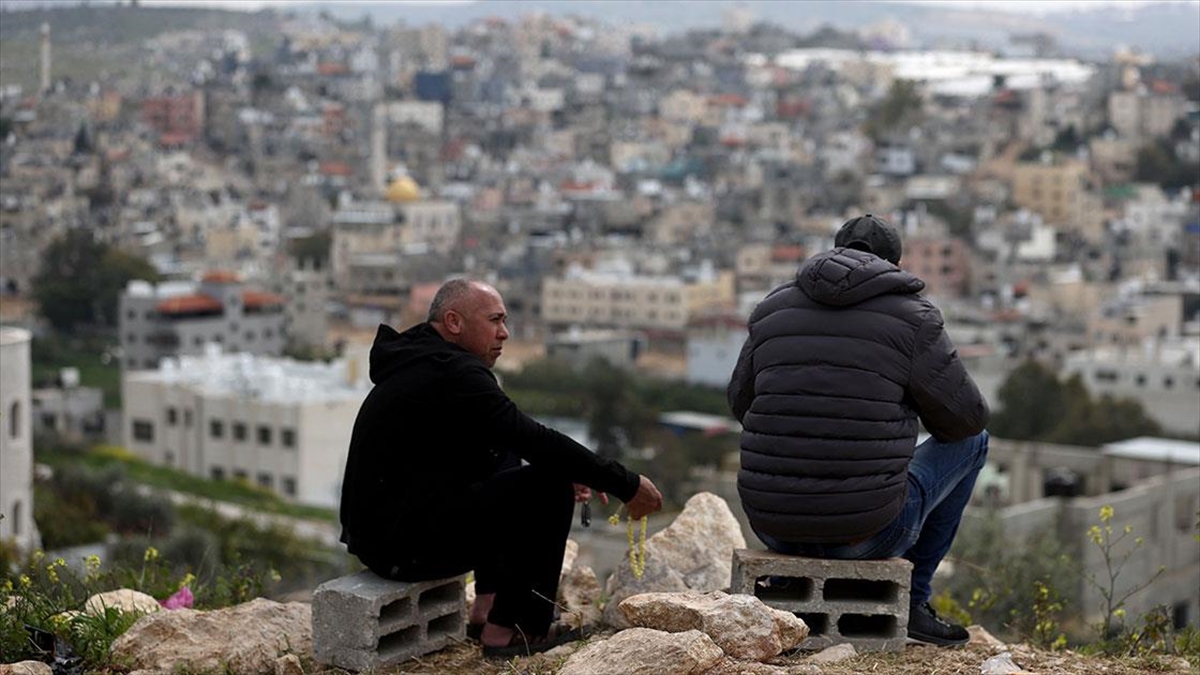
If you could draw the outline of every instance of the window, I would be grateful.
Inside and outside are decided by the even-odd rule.
[[[224,424],[222,420],[210,420],[210,437],[215,438],[224,438]]]
[[[257,435],[258,443],[262,445],[270,445],[272,440],[272,431],[270,427],[264,425],[257,428]]]
[[[211,479],[217,481],[224,480],[225,476],[225,472],[223,467],[215,466],[210,468],[210,473]]]
[[[297,487],[296,480],[294,477],[284,476],[281,481],[283,492],[289,496],[295,496]]]
[[[257,481],[258,485],[264,488],[271,489],[273,486],[273,478],[270,474],[266,473],[259,473],[257,476]]]
[[[10,438],[18,438],[21,433],[20,421],[21,413],[20,401],[15,401],[10,405],[9,416],[9,432]]]
[[[193,342],[194,346],[198,347],[202,346],[203,342],[203,340],[201,336],[195,336],[193,340]]]
[[[191,409],[184,409],[184,427],[191,427],[193,423],[193,417]]]
[[[243,469],[233,469],[233,476],[235,480],[245,481],[248,476],[247,471]]]
[[[131,343],[136,343],[136,334],[134,333],[128,333],[126,337],[127,342],[133,344]]]
[[[245,423],[241,422],[234,422],[232,428],[233,436],[236,441],[245,441],[247,434],[247,427]]]
[[[166,421],[169,426],[174,426],[177,424],[177,420],[178,416],[177,411],[174,407],[168,407],[166,410]]]
[[[1174,384],[1174,379],[1170,376],[1166,376],[1163,381],[1163,386],[1167,389],[1173,388]]]
[[[245,338],[247,342],[253,342],[256,338],[256,334],[252,331],[245,331]]]
[[[22,507],[22,503],[19,499],[13,502],[12,511],[12,516],[13,520],[12,531],[12,535],[21,535],[22,516],[21,511]]]
[[[281,444],[286,448],[294,448],[296,445],[296,439],[295,430],[290,428],[283,428],[281,431]]]
[[[41,416],[42,426],[53,431],[57,426],[57,416],[53,413],[43,413]]]
[[[150,443],[154,441],[154,426],[152,422],[145,420],[138,420],[136,419],[132,421],[132,435],[135,440],[142,442]]]
[[[1117,372],[1109,370],[1097,370],[1095,374],[1095,379],[1102,382],[1115,382],[1120,378]]]

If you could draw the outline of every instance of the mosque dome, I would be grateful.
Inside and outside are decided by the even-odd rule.
[[[416,201],[420,199],[420,187],[411,177],[405,176],[401,176],[390,183],[386,189],[385,194],[385,198],[389,201],[395,203],[407,203]]]

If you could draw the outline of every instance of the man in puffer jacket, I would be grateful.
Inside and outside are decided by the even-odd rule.
[[[913,563],[909,638],[938,645],[960,645],[968,641],[966,629],[940,620],[929,605],[933,572],[950,547],[978,474],[986,459],[988,407],[945,333],[941,313],[920,294],[925,283],[897,266],[902,250],[899,234],[888,223],[870,214],[848,221],[835,236],[835,248],[804,261],[794,281],[774,289],[756,308],[727,392],[731,410],[743,426],[738,489],[754,532],[771,549],[785,554],[838,559],[878,559],[902,555]],[[932,437],[917,446],[918,419]]]

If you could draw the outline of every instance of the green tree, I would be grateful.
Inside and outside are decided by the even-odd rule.
[[[589,431],[595,445],[595,450],[600,456],[619,459],[627,445],[638,445],[643,439],[646,431],[653,423],[653,411],[639,404],[634,395],[632,379],[629,373],[601,359],[595,359],[588,365],[583,374],[585,385],[585,407]]]
[[[1062,382],[1051,371],[1031,359],[1010,373],[998,392],[999,411],[995,413],[989,426],[992,432],[999,437],[1020,440],[1034,440],[1074,445],[1095,446],[1132,437],[1162,433],[1161,426],[1147,415],[1142,405],[1134,399],[1115,399],[1107,394],[1093,399],[1078,374]]]
[[[158,274],[148,261],[97,241],[90,232],[83,230],[71,230],[63,237],[50,244],[44,253],[41,268],[33,281],[33,297],[38,304],[41,314],[56,331],[68,332],[80,325],[116,327],[119,295],[129,281],[135,279],[158,281]]]
[[[864,127],[864,132],[877,142],[890,132],[902,130],[905,126],[910,126],[918,121],[922,110],[922,99],[916,82],[903,79],[895,79],[888,94],[879,107],[873,110]]]
[[[1062,387],[1053,373],[1034,360],[1028,360],[1011,372],[999,389],[997,394],[1000,410],[993,415],[989,427],[997,437],[1025,440],[1038,439],[1052,431],[1063,416],[1066,408]]]

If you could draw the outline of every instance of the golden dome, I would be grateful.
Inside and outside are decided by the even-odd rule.
[[[409,203],[420,199],[420,188],[416,182],[410,177],[406,176],[401,176],[390,183],[385,192],[385,198],[389,201],[395,203]]]

